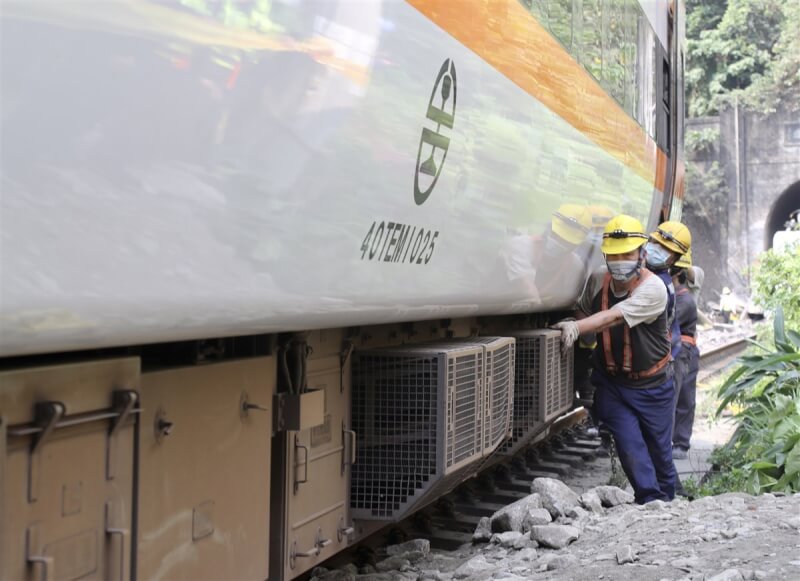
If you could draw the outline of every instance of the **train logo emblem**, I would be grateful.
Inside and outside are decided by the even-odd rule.
[[[431,94],[426,115],[429,126],[423,128],[420,141],[415,169],[414,188],[414,198],[417,205],[423,204],[430,195],[436,184],[444,164],[450,144],[450,137],[442,133],[453,129],[455,115],[457,91],[455,64],[448,58],[441,66]]]

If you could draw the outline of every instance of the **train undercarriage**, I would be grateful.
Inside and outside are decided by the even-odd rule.
[[[4,361],[0,375],[0,467],[0,526],[2,577],[17,579],[292,579],[376,531],[427,506],[481,470],[516,453],[574,405],[572,352],[561,355],[558,332],[547,329],[544,314],[431,321],[176,343]]]

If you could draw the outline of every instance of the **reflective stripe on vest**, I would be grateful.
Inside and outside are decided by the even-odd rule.
[[[681,338],[682,342],[696,346],[696,338],[690,335],[681,335]]]
[[[636,372],[632,370],[633,360],[633,351],[631,343],[631,331],[629,325],[624,321],[623,342],[623,353],[622,372],[633,380],[644,379],[655,375],[668,364],[671,359],[671,348],[663,358],[647,370]],[[612,351],[610,330],[606,329],[601,332],[607,372],[613,376],[619,371]],[[601,311],[609,310],[609,291],[612,278],[607,272],[604,278],[601,296]],[[641,283],[653,274],[643,267],[639,279],[635,281],[629,291],[629,297]]]

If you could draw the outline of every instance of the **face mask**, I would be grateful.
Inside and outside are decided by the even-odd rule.
[[[667,267],[667,262],[672,254],[669,251],[660,245],[649,241],[646,245],[647,259],[647,265],[656,270],[661,270]]]
[[[613,279],[622,282],[626,282],[632,279],[638,272],[640,264],[638,260],[622,260],[618,261],[607,261],[607,267]]]

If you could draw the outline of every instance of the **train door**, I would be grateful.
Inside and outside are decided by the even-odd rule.
[[[151,580],[247,579],[262,580],[268,577],[270,471],[270,447],[275,369],[274,359],[269,356],[144,373],[142,377],[142,416],[140,422],[140,474],[137,578]]]
[[[313,333],[310,343],[313,353],[307,364],[307,389],[309,393],[322,394],[322,423],[287,432],[284,440],[286,464],[284,483],[284,532],[282,578],[291,579],[310,569],[347,546],[352,530],[349,515],[349,467],[355,459],[355,435],[349,430],[350,374],[347,357],[342,351],[342,334],[337,331],[321,331]]]
[[[138,412],[139,362],[136,357],[98,362],[16,370],[0,373],[0,578],[20,580],[86,579],[127,580],[131,578],[131,535],[133,519],[134,459],[134,423]]]

